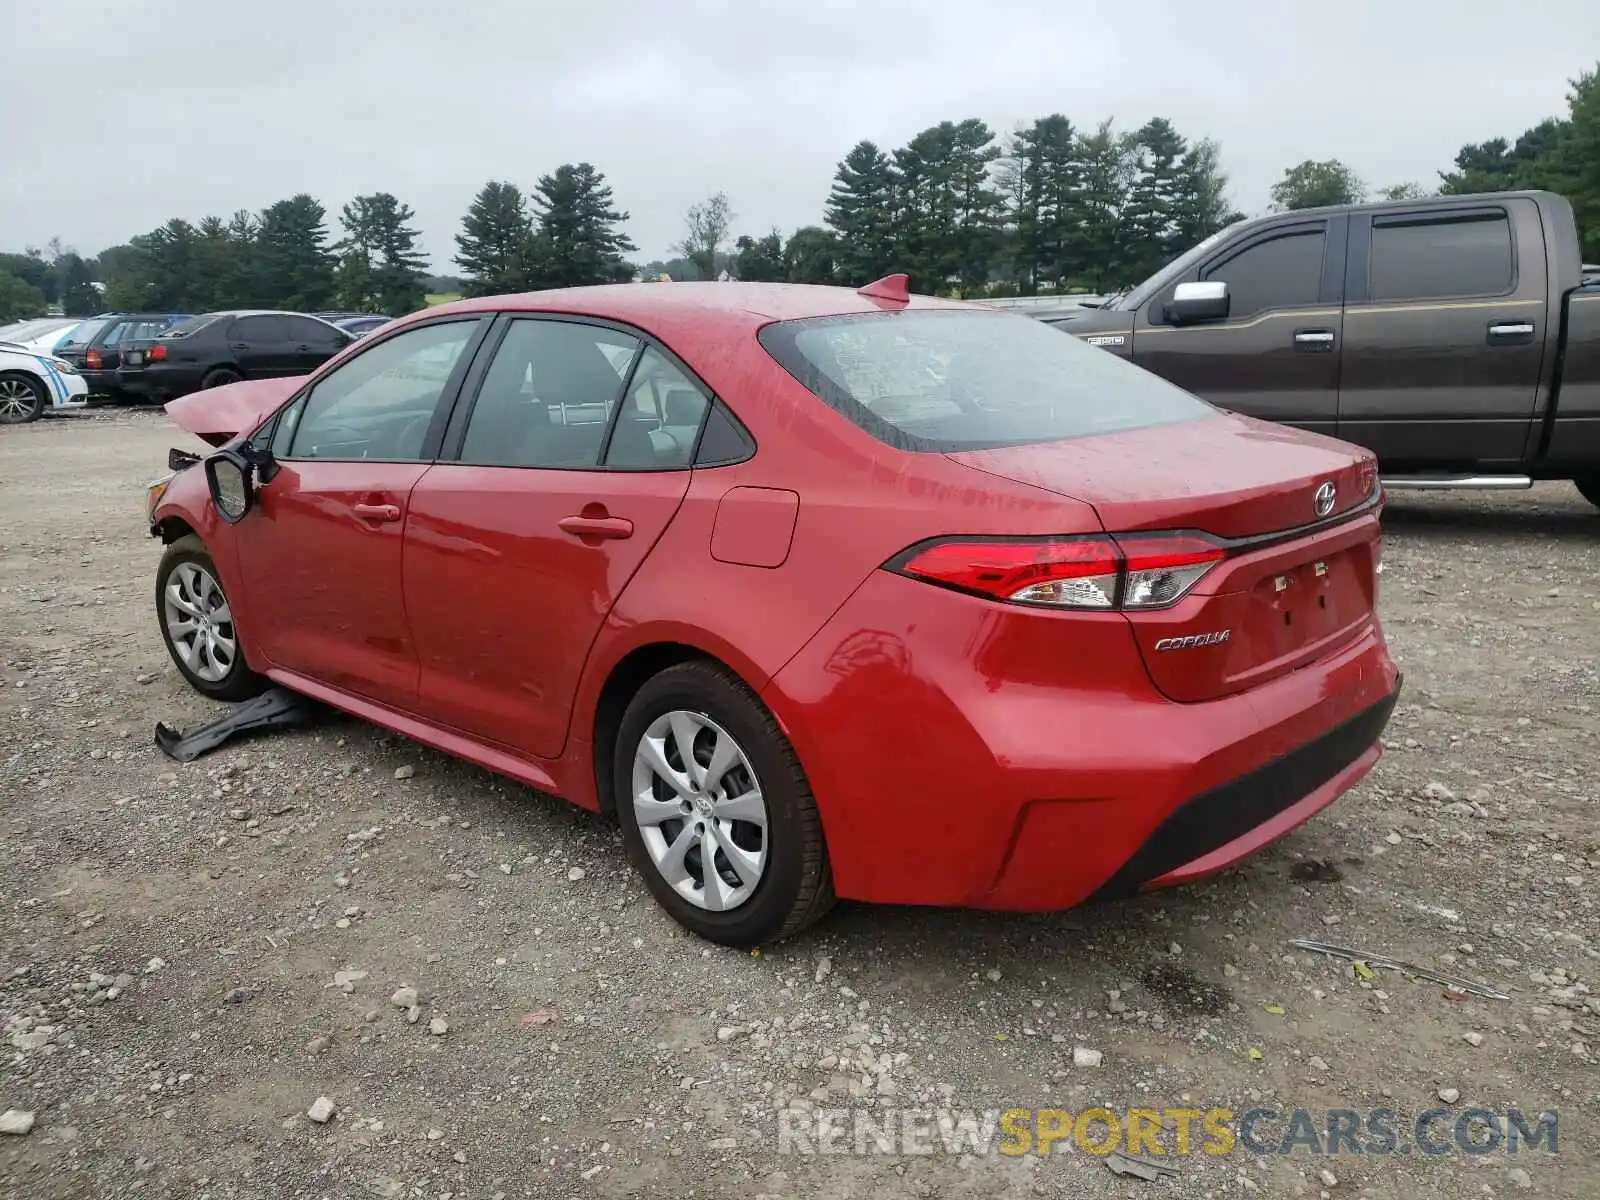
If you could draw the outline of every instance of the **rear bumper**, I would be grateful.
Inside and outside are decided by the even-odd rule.
[[[879,571],[762,692],[796,747],[820,809],[839,896],[868,901],[1040,912],[1201,878],[1281,837],[1352,786],[1378,760],[1378,737],[1393,709],[1400,680],[1375,619],[1326,657],[1248,691],[1200,703],[1177,703],[1161,695],[1148,676],[1128,621],[1118,614],[1047,615],[1017,611]]]
[[[1299,748],[1239,778],[1190,799],[1171,813],[1111,878],[1097,889],[1092,899],[1116,898],[1142,890],[1183,884],[1215,874],[1287,834],[1348,790],[1377,763],[1381,753],[1379,740],[1399,697],[1399,679],[1393,692],[1374,705]]]
[[[159,364],[132,368],[122,367],[116,373],[116,388],[133,394],[154,397],[177,397],[199,389],[200,380],[197,372],[183,365],[173,366]]]

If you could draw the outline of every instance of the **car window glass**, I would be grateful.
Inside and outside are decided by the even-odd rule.
[[[1499,210],[1445,219],[1392,219],[1374,223],[1370,248],[1369,290],[1372,301],[1500,295],[1512,289],[1514,267],[1511,229],[1506,213]]]
[[[605,327],[560,321],[521,320],[511,323],[482,382],[466,430],[460,461],[470,465],[566,468],[595,468],[599,462],[609,418],[639,343],[629,335]]]
[[[279,317],[268,315],[259,315],[236,319],[229,328],[228,337],[229,341],[256,344],[281,342],[288,339],[282,322]]]
[[[310,318],[290,316],[281,318],[287,328],[289,340],[297,342],[321,344],[337,343],[342,344],[345,339],[340,332],[332,326]]]
[[[389,338],[341,364],[315,384],[305,402],[292,441],[291,459],[419,461],[435,408],[478,324],[470,320],[426,325]]]
[[[652,347],[644,351],[629,387],[628,397],[619,414],[604,461],[606,466],[622,469],[669,469],[689,466],[700,429],[710,403],[704,393],[672,360]]]
[[[61,345],[79,345],[88,343],[102,330],[109,324],[110,320],[90,320],[82,323],[71,330]]]
[[[944,452],[1053,441],[1198,419],[1215,411],[1202,401],[1133,364],[1023,315],[974,309],[921,309],[775,322],[757,335],[769,354],[817,397],[884,443],[911,451]]]
[[[1323,263],[1325,234],[1319,229],[1288,234],[1254,244],[1204,272],[1203,279],[1226,281],[1230,298],[1229,319],[1249,316],[1266,310],[1316,303],[1319,297]]]

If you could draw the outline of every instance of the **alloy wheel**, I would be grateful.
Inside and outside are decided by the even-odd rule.
[[[701,713],[673,709],[655,718],[646,729],[633,756],[632,807],[643,844],[656,871],[680,896],[697,907],[718,913],[737,908],[749,900],[762,878],[768,863],[768,816],[760,783],[745,752],[728,732]]]
[[[34,412],[36,396],[32,388],[22,380],[14,378],[0,379],[0,420],[9,423],[18,423]]]
[[[225,679],[237,661],[236,635],[230,609],[219,583],[208,570],[194,562],[182,562],[170,573],[163,595],[163,614],[173,646],[188,670],[198,678],[209,683],[218,683]]]

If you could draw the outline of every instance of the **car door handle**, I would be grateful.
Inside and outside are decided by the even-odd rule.
[[[1526,344],[1532,341],[1536,326],[1532,322],[1519,321],[1489,323],[1486,340],[1492,345]]]
[[[356,503],[351,507],[354,514],[359,518],[366,521],[385,523],[398,521],[401,516],[401,510],[399,506],[392,504],[380,504]]]
[[[1295,349],[1300,352],[1314,353],[1332,351],[1335,341],[1335,335],[1332,330],[1322,329],[1303,329],[1294,331],[1293,338]]]
[[[250,349],[250,344],[244,343],[232,343],[231,348],[237,351],[246,351]]]
[[[615,517],[574,515],[563,518],[557,523],[564,532],[580,538],[623,539],[631,537],[634,524],[628,519]]]

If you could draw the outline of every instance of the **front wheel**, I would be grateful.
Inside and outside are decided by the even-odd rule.
[[[0,424],[19,424],[35,421],[42,415],[48,399],[44,386],[39,380],[21,373],[0,373]]]
[[[176,666],[190,686],[200,693],[216,700],[239,701],[259,694],[269,686],[269,681],[249,668],[240,646],[237,629],[215,564],[199,537],[190,534],[170,544],[163,557],[157,572],[156,607],[164,642]]]
[[[667,669],[646,682],[626,709],[619,730],[613,767],[614,795],[625,846],[655,898],[679,923],[700,936],[724,945],[746,947],[787,937],[823,915],[833,903],[832,879],[820,819],[806,777],[788,740],[753,692],[730,671],[709,662],[689,662]]]
[[[1582,496],[1595,506],[1600,508],[1600,473],[1592,473],[1576,477],[1573,482]]]

